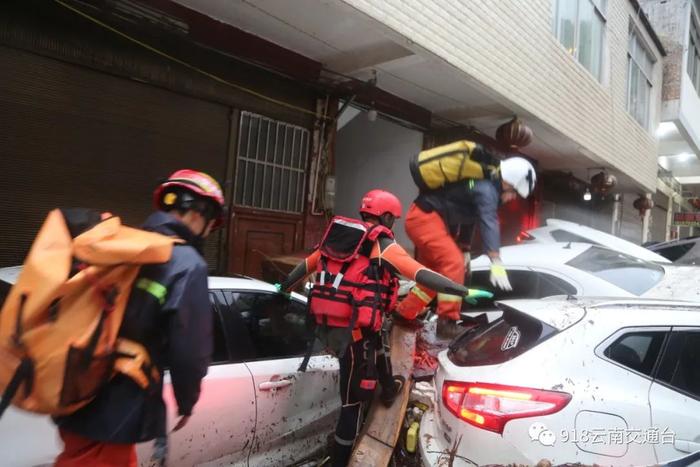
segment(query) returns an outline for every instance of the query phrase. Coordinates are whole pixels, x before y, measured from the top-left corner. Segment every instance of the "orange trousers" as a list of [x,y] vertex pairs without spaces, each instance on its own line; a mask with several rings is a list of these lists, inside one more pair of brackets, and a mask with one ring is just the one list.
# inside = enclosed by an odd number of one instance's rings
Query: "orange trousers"
[[[457,245],[440,215],[436,212],[426,213],[413,203],[408,212],[405,224],[406,232],[414,244],[417,250],[417,260],[427,267],[458,283],[463,283],[466,270],[462,251]],[[453,295],[441,294],[421,286],[417,285],[398,306],[397,310],[404,318],[413,319],[438,295],[437,312],[439,316],[455,320],[460,320],[459,314],[462,303],[462,297]]]
[[121,444],[101,442],[95,441],[67,431],[59,429],[60,436],[65,445],[63,451],[57,458],[54,465],[56,467],[137,467],[137,458],[134,444]]

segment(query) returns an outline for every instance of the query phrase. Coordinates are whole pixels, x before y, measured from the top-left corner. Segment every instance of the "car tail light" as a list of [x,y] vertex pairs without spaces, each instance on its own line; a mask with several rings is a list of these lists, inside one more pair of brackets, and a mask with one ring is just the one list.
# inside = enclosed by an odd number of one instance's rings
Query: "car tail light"
[[567,393],[511,386],[481,383],[469,383],[444,381],[442,392],[442,400],[444,405],[448,410],[459,418],[477,427],[498,433],[502,433],[506,423],[512,419],[540,416],[554,413],[559,411],[565,407],[571,399],[571,395]]
[[523,241],[527,241],[534,240],[534,237],[527,232],[523,230],[516,237],[516,242],[518,243],[522,243]]

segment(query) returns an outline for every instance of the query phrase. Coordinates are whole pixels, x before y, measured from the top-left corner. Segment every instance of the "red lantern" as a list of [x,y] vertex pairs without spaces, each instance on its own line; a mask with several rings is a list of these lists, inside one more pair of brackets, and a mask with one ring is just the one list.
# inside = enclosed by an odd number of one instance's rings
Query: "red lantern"
[[641,196],[635,200],[632,206],[640,212],[640,216],[644,215],[645,211],[650,210],[654,205],[653,201],[649,198],[645,196]]
[[533,134],[531,129],[516,117],[515,116],[512,120],[498,127],[495,136],[497,141],[506,148],[515,149],[526,146],[531,142]]
[[591,178],[591,187],[594,193],[604,196],[610,192],[615,186],[617,182],[616,177],[613,175],[600,172]]

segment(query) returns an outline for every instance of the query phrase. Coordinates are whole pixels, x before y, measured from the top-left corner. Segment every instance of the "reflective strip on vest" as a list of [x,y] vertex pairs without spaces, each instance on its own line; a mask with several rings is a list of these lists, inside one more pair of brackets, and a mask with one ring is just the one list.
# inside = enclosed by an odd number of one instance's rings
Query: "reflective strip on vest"
[[452,295],[440,293],[438,293],[438,301],[445,302],[457,302],[462,300],[462,297],[457,295]]
[[412,287],[411,293],[412,293],[418,297],[424,304],[428,304],[431,300],[431,297],[418,287],[414,287],[413,289]]
[[167,288],[161,284],[155,281],[146,278],[142,278],[137,281],[136,286],[139,289],[143,290],[151,295],[156,298],[161,305],[165,304],[165,300],[167,293]]
[[332,285],[334,289],[336,289],[337,290],[340,286],[343,276],[343,274],[342,273],[338,273],[336,276],[334,281]]

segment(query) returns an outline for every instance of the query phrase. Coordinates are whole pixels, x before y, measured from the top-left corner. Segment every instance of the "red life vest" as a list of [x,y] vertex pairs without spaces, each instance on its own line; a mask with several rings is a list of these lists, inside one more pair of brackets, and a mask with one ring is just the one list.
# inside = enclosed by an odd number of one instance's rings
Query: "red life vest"
[[382,266],[378,258],[370,258],[372,249],[381,234],[394,239],[391,230],[383,226],[371,226],[360,220],[336,216],[331,221],[318,248],[321,254],[317,269],[316,280],[310,295],[310,311],[315,317],[317,323],[333,327],[366,328],[377,330],[381,329],[383,314],[391,310],[395,304],[398,292],[398,281],[387,268]]

